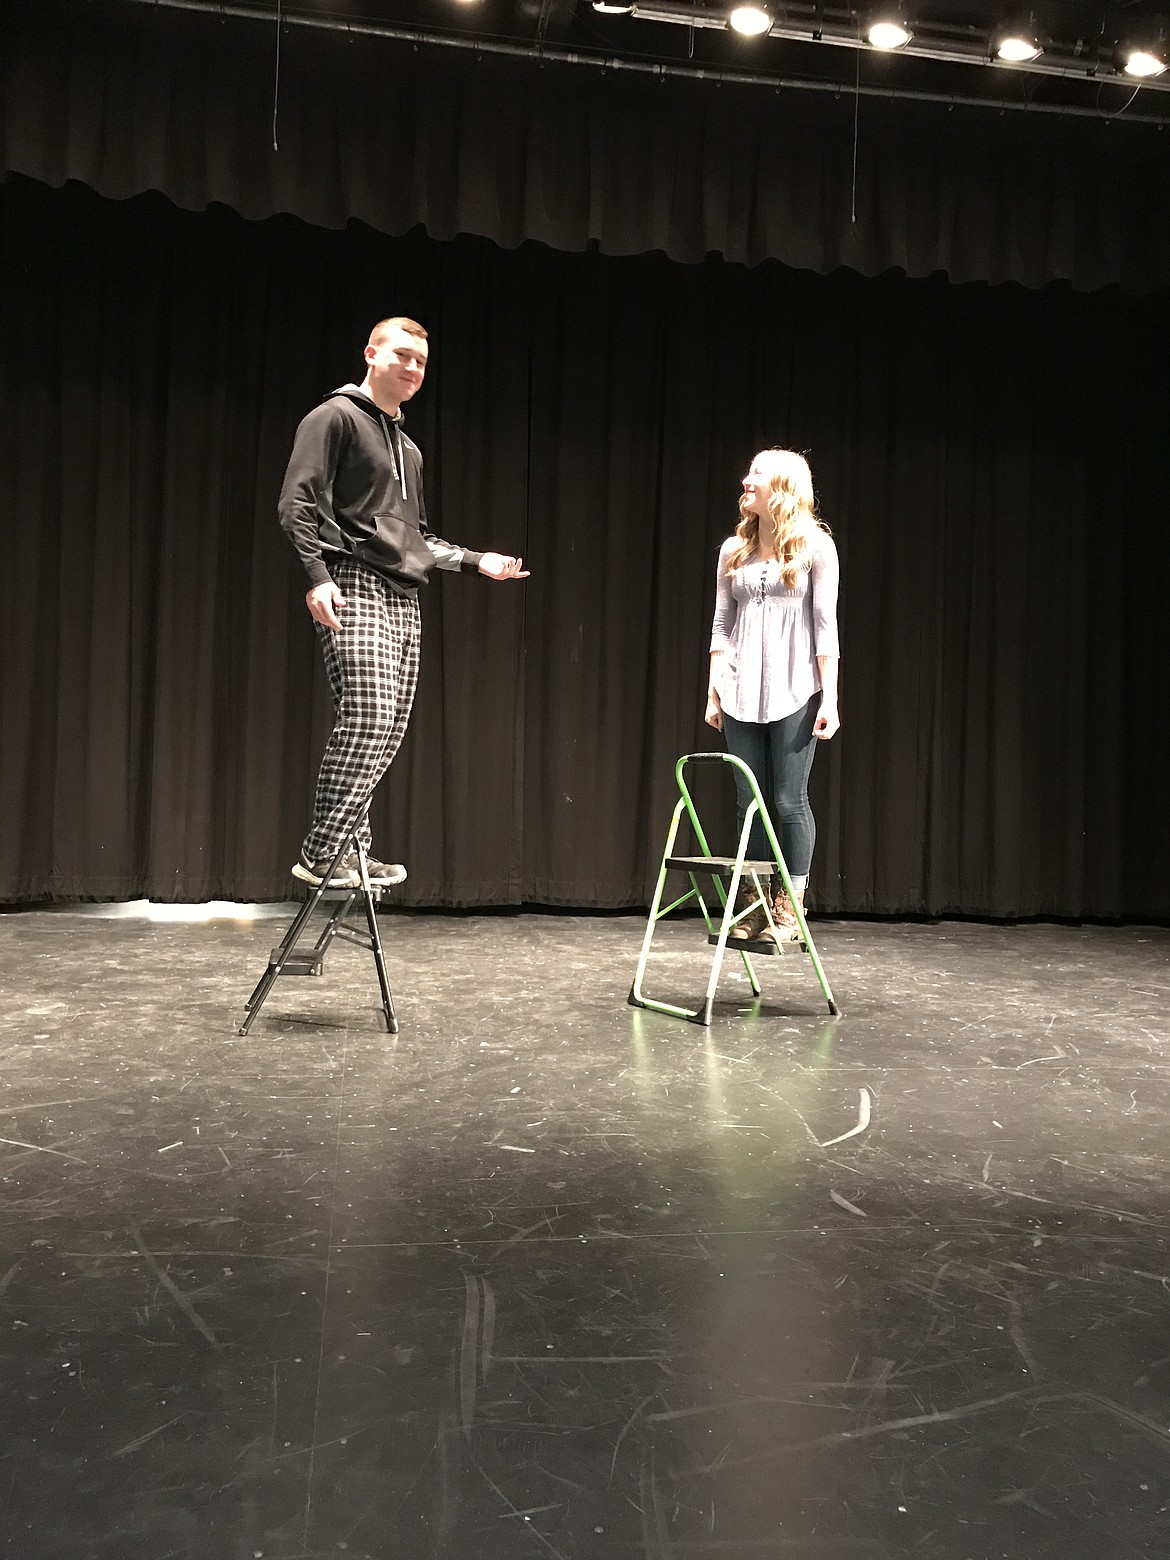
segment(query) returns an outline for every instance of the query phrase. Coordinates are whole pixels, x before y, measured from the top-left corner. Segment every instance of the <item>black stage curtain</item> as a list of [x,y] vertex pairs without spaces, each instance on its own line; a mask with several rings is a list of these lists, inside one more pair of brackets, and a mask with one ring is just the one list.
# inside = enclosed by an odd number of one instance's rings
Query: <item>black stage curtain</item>
[[409,422],[425,453],[435,528],[456,541],[523,552],[534,571],[525,587],[447,576],[426,589],[424,672],[411,735],[374,809],[378,846],[411,866],[407,903],[611,907],[645,903],[671,804],[675,755],[717,741],[701,721],[716,549],[733,524],[740,476],[755,449],[778,441],[807,451],[843,558],[843,733],[817,755],[813,789],[821,832],[814,874],[817,906],[839,912],[1170,916],[1170,840],[1161,803],[1170,754],[1170,677],[1161,604],[1170,566],[1170,454],[1161,417],[1170,293],[1145,299],[837,275],[585,255],[310,228],[289,217],[251,224],[222,209],[186,214],[153,194],[123,203],[12,179],[0,186],[0,435],[6,482],[0,897],[10,902],[52,897],[283,898],[329,717],[323,679],[294,561],[274,521],[275,500],[295,422],[323,391],[356,373],[368,325],[386,310],[411,312],[432,329],[434,366]]
[[[749,265],[770,258],[824,274],[844,265],[870,277],[895,267],[917,278],[943,272],[953,281],[1015,281],[1034,288],[1059,279],[1082,291],[1114,284],[1138,294],[1170,285],[1170,163],[1160,125],[1098,120],[866,98],[860,102],[856,194],[853,190],[853,97],[669,79],[655,83],[573,66],[503,61],[341,34],[289,29],[282,43],[278,151],[273,151],[274,28],[260,23],[121,5],[112,0],[0,0],[7,8],[9,40],[0,61],[3,167],[58,187],[74,179],[116,199],[156,189],[190,211],[221,202],[251,219],[289,212],[317,225],[341,228],[352,217],[395,236],[419,226],[436,239],[478,234],[508,248],[532,239],[562,250],[624,256],[657,252],[690,264],[714,255]],[[1102,107],[1121,110],[1129,93],[1121,84],[1101,85]],[[866,72],[897,74],[897,61],[867,61]],[[1007,93],[1018,85],[987,73],[977,79]]]

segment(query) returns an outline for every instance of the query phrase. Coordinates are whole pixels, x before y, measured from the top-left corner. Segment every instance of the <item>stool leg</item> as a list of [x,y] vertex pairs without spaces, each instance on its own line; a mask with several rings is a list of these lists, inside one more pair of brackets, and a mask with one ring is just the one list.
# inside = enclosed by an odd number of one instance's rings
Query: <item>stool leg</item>
[[322,959],[338,932],[339,927],[344,923],[355,901],[359,896],[358,891],[349,892],[347,899],[338,903],[329,916],[313,949],[313,955]]
[[270,960],[268,967],[245,1005],[246,1018],[238,1031],[240,1035],[247,1035],[253,1021],[282,971],[286,959],[291,952],[324,892],[324,885],[320,885],[309,897],[296,915],[277,950],[277,957]]
[[355,834],[358,861],[371,948],[374,956],[382,999],[383,1012],[388,1032],[395,1035],[400,1031],[394,1009],[377,921],[374,898],[369,879],[366,852]]

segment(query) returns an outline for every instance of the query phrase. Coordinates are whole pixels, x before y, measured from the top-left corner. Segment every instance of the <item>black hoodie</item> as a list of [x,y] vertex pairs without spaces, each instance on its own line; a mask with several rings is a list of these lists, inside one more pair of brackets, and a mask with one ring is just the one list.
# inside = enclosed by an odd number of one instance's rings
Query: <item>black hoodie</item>
[[331,393],[298,426],[279,501],[278,517],[314,586],[330,581],[329,560],[350,558],[379,573],[397,593],[414,596],[432,567],[475,572],[483,554],[450,544],[428,531],[422,489],[422,456],[416,445],[402,432],[402,416],[385,413],[356,385],[348,384]]

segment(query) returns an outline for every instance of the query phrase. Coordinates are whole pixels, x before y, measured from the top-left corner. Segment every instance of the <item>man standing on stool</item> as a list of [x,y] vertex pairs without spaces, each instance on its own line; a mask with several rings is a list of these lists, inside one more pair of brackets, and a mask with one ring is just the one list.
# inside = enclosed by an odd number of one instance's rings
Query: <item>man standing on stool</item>
[[[310,579],[306,600],[322,647],[337,718],[317,776],[313,821],[292,874],[316,887],[355,828],[367,855],[371,844],[368,813],[373,791],[398,751],[407,726],[418,676],[420,648],[418,590],[432,568],[481,573],[495,580],[527,578],[521,559],[494,552],[473,552],[431,534],[422,497],[422,454],[403,431],[402,406],[422,385],[428,358],[427,332],[411,318],[392,317],[375,324],[364,352],[367,372],[361,385],[348,383],[332,393],[299,424],[279,501],[279,518]],[[368,859],[371,882],[382,887],[405,879],[405,867]],[[329,886],[358,887],[356,850],[342,857]]]

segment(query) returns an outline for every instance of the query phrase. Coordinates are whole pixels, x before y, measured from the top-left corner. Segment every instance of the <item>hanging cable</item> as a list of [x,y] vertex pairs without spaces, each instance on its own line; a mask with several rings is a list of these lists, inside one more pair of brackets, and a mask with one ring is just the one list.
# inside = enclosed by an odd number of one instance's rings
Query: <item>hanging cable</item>
[[275,62],[272,128],[273,150],[278,152],[278,119],[281,57],[281,37],[283,14],[283,0],[277,0],[276,27]]
[[1111,119],[1116,118],[1127,110],[1136,99],[1141,89],[1142,84],[1139,83],[1122,107],[1105,117]]
[[857,176],[860,88],[860,70],[861,52],[859,48],[855,56],[855,94],[852,165],[852,195],[851,218],[852,224],[856,226],[857,216]]

